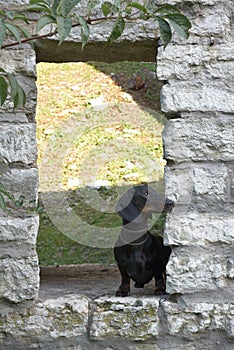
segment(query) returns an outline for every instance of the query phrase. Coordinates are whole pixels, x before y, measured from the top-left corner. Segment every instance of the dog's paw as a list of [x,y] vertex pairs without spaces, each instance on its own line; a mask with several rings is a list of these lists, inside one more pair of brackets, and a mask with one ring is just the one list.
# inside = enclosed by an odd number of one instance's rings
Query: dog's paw
[[165,289],[161,288],[156,288],[154,292],[154,295],[165,295],[166,293]]
[[130,292],[126,290],[122,290],[118,289],[115,294],[116,297],[124,297],[128,295],[129,293]]

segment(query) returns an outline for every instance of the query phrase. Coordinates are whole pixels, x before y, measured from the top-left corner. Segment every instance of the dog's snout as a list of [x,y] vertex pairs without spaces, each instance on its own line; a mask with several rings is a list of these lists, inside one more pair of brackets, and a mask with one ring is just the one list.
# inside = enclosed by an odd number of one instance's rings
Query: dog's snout
[[173,201],[167,198],[166,197],[165,203],[165,207],[168,208],[169,208],[173,207],[174,203]]

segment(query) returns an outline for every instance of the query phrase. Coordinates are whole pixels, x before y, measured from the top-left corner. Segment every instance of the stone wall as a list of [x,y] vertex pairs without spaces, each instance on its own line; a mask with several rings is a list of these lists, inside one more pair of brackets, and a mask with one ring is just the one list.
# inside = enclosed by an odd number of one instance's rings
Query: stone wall
[[[4,50],[0,50],[0,57],[1,67],[14,74],[21,83],[27,95],[27,100],[26,107],[21,111],[14,112],[13,103],[8,100],[0,109],[0,180],[15,197],[17,199],[20,195],[24,195],[28,200],[37,201],[38,173],[36,163],[37,155],[35,113],[36,105],[36,87],[35,82],[36,72],[34,51],[28,47],[14,49]],[[35,214],[30,215],[28,212],[29,203],[27,202],[20,211],[12,209],[0,213],[0,299],[16,303],[33,300],[37,297],[39,286],[39,272],[38,261],[36,251],[36,240],[38,228],[38,216]]]
[[[234,55],[233,0],[227,0],[176,0],[167,2],[179,5],[191,19],[193,26],[188,42],[177,38],[165,50],[158,48],[158,78],[166,82],[162,90],[162,108],[168,118],[163,137],[167,164],[165,172],[167,196],[175,201],[175,207],[167,219],[165,230],[165,243],[172,245],[172,254],[168,266],[167,290],[169,295],[163,298],[149,297],[136,297],[118,298],[106,296],[92,300],[84,296],[75,295],[42,301],[37,300],[39,285],[39,270],[36,252],[36,238],[38,227],[38,215],[29,212],[27,202],[20,211],[12,209],[0,215],[0,350],[50,349],[85,350],[89,349],[122,350],[196,350],[233,350],[234,336],[234,262],[233,255],[234,221],[233,217],[234,187],[234,154],[233,150],[234,136],[234,116],[233,95]],[[15,113],[9,100],[0,110],[0,180],[17,196],[23,193],[29,198],[37,200],[38,175],[36,165],[35,113],[36,101],[35,70],[35,53],[28,47],[0,51],[1,66],[16,74],[26,90],[28,98],[26,108]],[[36,55],[51,48],[47,41],[45,48],[38,42]],[[140,36],[137,46],[148,40],[154,44],[148,34]],[[56,40],[51,40],[52,51]],[[113,57],[118,58],[116,50]],[[78,36],[74,41],[79,42]]]
[[168,267],[168,276],[167,289],[169,293],[186,293],[210,291],[225,288],[233,293],[233,252],[234,223],[233,214],[233,195],[231,191],[233,181],[234,149],[233,145],[234,137],[234,89],[233,85],[234,75],[233,7],[233,1],[199,1],[191,6],[192,1],[188,1],[185,7],[190,7],[187,11],[192,17],[193,26],[189,40],[184,44],[179,40],[168,47],[165,51],[159,48],[158,59],[158,77],[167,82],[162,89],[162,110],[171,117],[164,131],[164,139],[165,157],[168,163],[166,170],[166,177],[167,195],[175,200],[177,207],[169,217],[166,226],[166,242],[174,247]]

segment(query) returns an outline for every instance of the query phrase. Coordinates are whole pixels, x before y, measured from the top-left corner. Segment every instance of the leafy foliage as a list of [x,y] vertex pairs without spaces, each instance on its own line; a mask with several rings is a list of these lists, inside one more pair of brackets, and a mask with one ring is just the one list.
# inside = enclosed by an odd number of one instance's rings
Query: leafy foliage
[[1,208],[4,212],[5,211],[7,206],[9,207],[18,210],[16,209],[22,208],[22,206],[26,204],[29,206],[28,210],[30,210],[32,212],[36,212],[40,213],[44,210],[43,209],[39,204],[37,204],[35,200],[29,200],[27,204],[25,198],[23,195],[20,195],[18,199],[15,198],[0,181],[0,210]]
[[26,96],[24,91],[13,74],[6,72],[4,69],[0,68],[0,105],[2,105],[6,101],[8,92],[8,88],[9,88],[11,97],[13,101],[14,105],[14,108],[18,107],[22,107],[25,105],[26,101]]
[[[146,20],[152,19],[158,22],[159,27],[160,37],[165,48],[170,43],[174,31],[180,36],[184,38],[188,38],[191,25],[189,19],[185,16],[174,6],[166,4],[161,6],[156,4],[150,0],[139,1],[123,0],[104,1],[98,0],[86,1],[85,15],[81,13],[78,6],[81,0],[30,0],[29,4],[19,10],[12,11],[0,11],[0,48],[28,42],[33,42],[33,40],[40,38],[39,31],[43,29],[48,30],[47,34],[43,34],[43,37],[50,37],[57,34],[59,38],[59,44],[60,46],[69,35],[73,27],[79,26],[81,28],[82,50],[89,41],[92,25],[101,21],[109,21],[111,25],[110,33],[106,44],[110,44],[118,39],[124,32],[126,21]],[[8,94],[8,90],[16,108],[25,104],[25,94],[22,88],[13,76],[2,69],[0,71],[0,106],[5,102]],[[41,13],[36,26],[37,33],[32,36],[26,28],[31,22],[30,17],[26,15],[29,11]],[[17,40],[10,44],[5,44],[6,39],[10,36]],[[98,10],[100,14],[99,18],[94,15]]]

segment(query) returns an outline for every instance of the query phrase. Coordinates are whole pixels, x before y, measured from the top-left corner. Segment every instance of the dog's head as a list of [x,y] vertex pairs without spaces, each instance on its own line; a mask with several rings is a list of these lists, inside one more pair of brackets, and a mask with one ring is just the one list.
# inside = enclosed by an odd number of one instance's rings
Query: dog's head
[[125,193],[123,195],[118,202],[116,206],[116,212],[123,218],[125,222],[132,222],[139,223],[146,220],[152,213],[160,213],[172,207],[173,203],[171,200],[167,199],[160,195],[156,193],[154,189],[146,184],[136,186],[131,188]]

